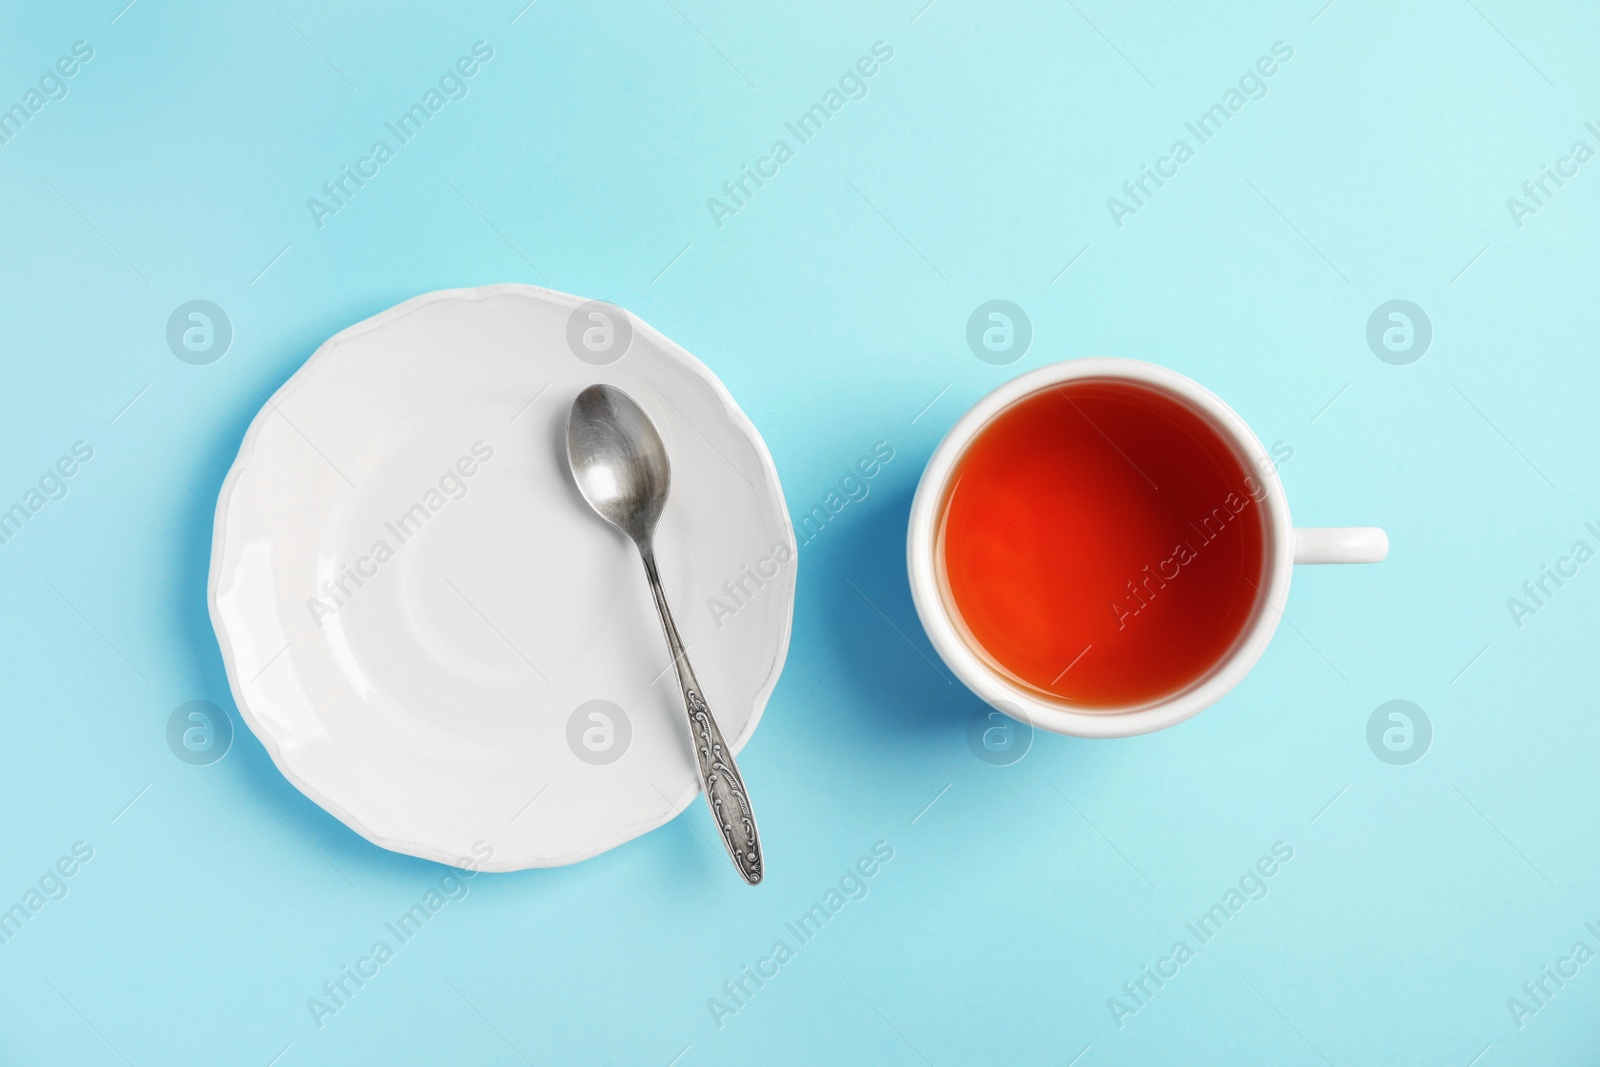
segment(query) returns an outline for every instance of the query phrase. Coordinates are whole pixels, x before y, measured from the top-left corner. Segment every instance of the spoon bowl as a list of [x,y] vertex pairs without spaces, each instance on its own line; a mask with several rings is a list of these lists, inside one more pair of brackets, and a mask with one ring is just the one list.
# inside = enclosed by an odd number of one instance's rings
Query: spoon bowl
[[567,456],[580,492],[599,515],[641,546],[649,541],[667,499],[670,483],[670,464],[666,449],[652,420],[627,393],[613,386],[598,383],[583,390],[573,402],[567,425]]

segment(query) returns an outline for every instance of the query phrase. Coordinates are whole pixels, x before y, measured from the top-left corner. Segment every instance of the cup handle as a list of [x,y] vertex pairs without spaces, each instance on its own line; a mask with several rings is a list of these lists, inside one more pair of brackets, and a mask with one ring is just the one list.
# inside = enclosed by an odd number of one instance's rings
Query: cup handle
[[1371,563],[1382,561],[1387,555],[1389,544],[1385,530],[1373,527],[1330,527],[1326,528],[1295,528],[1293,562],[1297,564],[1326,564]]

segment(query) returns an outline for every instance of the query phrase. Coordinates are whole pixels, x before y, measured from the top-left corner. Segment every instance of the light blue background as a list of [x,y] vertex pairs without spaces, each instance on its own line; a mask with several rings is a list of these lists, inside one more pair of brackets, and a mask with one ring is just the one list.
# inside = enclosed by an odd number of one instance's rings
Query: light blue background
[[[1505,202],[1600,119],[1600,14],[1590,5],[1471,0],[1200,5],[811,4],[762,11],[710,0],[366,5],[99,1],[5,6],[0,101],[8,106],[79,39],[95,57],[0,153],[1,497],[7,506],[79,438],[96,456],[0,553],[5,723],[0,908],[80,839],[95,857],[0,953],[0,1062],[80,1064],[591,1063],[966,1063],[1580,1064],[1600,1051],[1600,963],[1590,963],[1519,1030],[1505,1003],[1600,921],[1595,640],[1600,564],[1590,564],[1519,630],[1505,602],[1600,520],[1594,340],[1599,161],[1517,228]],[[187,699],[231,703],[204,601],[214,499],[250,417],[330,333],[423,291],[502,281],[528,281],[625,305],[707,361],[768,439],[792,511],[808,510],[876,440],[897,452],[870,490],[802,551],[793,650],[763,724],[741,760],[757,800],[772,873],[758,892],[737,883],[700,807],[643,839],[569,869],[479,878],[320,1030],[305,1003],[447,870],[372,847],[289,787],[248,731],[210,768],[180,763],[164,741],[167,717]],[[1015,372],[1092,353],[1149,358],[1201,380],[1294,457],[1281,471],[1302,524],[1383,524],[1394,548],[1382,566],[1300,570],[1285,625],[1250,678],[1201,717],[1154,736],[1107,743],[1043,736],[1011,767],[980,763],[965,740],[976,700],[946,677],[916,623],[902,562],[904,520],[923,461],[960,411]],[[320,231],[304,204],[479,39],[496,51],[471,85]],[[704,203],[880,39],[895,57],[745,208],[717,229]],[[1119,230],[1105,203],[1279,39],[1295,51],[1268,87]],[[1106,1003],[1280,839],[1295,859],[1120,1030]],[[879,840],[895,859],[720,1030],[706,1005]],[[1024,359],[996,368],[966,348],[966,316],[993,297],[1020,303],[1036,330]],[[236,336],[220,363],[188,366],[164,342],[168,314],[195,297],[224,306]],[[1420,363],[1391,367],[1366,347],[1367,316],[1392,297],[1421,304],[1436,334]],[[1421,762],[1390,767],[1366,746],[1367,716],[1396,697],[1424,707],[1436,734]]]

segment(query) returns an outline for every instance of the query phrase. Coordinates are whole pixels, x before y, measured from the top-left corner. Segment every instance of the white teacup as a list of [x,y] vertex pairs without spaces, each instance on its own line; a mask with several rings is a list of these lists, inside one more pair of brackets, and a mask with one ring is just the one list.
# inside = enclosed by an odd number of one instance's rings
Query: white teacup
[[[1380,562],[1387,554],[1388,538],[1381,528],[1293,528],[1286,497],[1273,460],[1246,423],[1217,396],[1181,374],[1152,364],[1120,358],[1086,358],[1040,367],[999,387],[980,400],[953,427],[933,453],[922,476],[911,509],[907,545],[910,586],[920,620],[940,657],[969,688],[993,707],[1042,729],[1082,737],[1120,737],[1150,732],[1180,722],[1217,701],[1243,678],[1263,653],[1283,615],[1293,564]],[[1024,398],[1060,384],[1089,380],[1124,382],[1167,395],[1202,417],[1260,483],[1264,525],[1262,570],[1256,607],[1232,646],[1202,675],[1184,689],[1153,701],[1121,708],[1087,710],[1023,687],[995,670],[970,643],[943,592],[937,530],[953,470],[973,440],[993,419]]]

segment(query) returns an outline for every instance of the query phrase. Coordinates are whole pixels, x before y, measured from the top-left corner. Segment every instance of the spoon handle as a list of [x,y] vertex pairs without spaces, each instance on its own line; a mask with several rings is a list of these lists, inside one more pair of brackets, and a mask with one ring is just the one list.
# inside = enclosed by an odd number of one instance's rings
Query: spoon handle
[[760,884],[764,871],[763,857],[749,797],[733,757],[703,696],[679,635],[658,574],[652,546],[647,542],[639,545],[644,566],[681,687],[704,794],[731,858],[747,884]]

